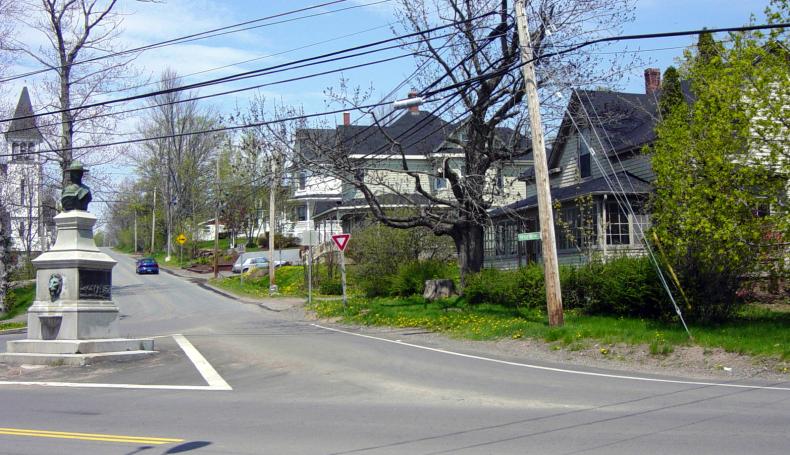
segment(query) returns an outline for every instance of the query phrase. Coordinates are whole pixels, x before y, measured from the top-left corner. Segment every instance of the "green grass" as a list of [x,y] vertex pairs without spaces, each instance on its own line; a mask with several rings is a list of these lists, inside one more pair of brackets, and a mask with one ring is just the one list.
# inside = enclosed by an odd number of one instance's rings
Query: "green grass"
[[[213,280],[209,280],[211,284],[238,294],[260,298],[269,296],[269,279],[268,274],[261,277],[250,278],[246,273],[244,279],[239,275]],[[279,286],[279,295],[292,296],[301,296],[306,295],[306,291],[304,279],[304,270],[302,266],[284,266],[276,269],[275,276],[275,283]]]
[[[10,300],[14,302],[12,308],[6,313],[0,315],[0,320],[7,320],[22,314],[26,313],[28,309],[31,305],[35,297],[35,285],[31,284],[31,285],[11,290],[9,293],[10,295]],[[23,327],[27,324],[23,323]]]
[[23,328],[27,326],[26,322],[0,322],[0,331],[7,330]]
[[777,357],[785,360],[790,359],[790,313],[778,313],[750,306],[731,322],[715,326],[691,328],[695,341],[690,341],[681,325],[640,319],[587,315],[571,310],[565,312],[565,326],[558,328],[549,327],[543,310],[528,309],[516,310],[494,305],[468,306],[460,298],[430,303],[419,297],[405,298],[378,298],[374,299],[352,298],[347,308],[337,301],[315,301],[311,308],[320,317],[340,317],[344,322],[367,325],[422,328],[460,338],[478,340],[532,338],[546,341],[570,350],[577,350],[593,344],[606,345],[618,343],[649,345],[652,355],[667,355],[677,347],[694,344],[709,348],[722,348],[728,351],[751,355]]

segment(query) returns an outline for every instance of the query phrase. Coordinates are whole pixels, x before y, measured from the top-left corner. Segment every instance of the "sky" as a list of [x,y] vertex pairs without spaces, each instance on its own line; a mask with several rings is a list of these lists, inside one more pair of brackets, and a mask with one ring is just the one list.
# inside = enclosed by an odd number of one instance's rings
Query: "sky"
[[[134,64],[152,84],[137,89],[137,94],[156,89],[156,78],[168,67],[183,75],[186,84],[265,67],[392,37],[391,28],[395,22],[393,0],[352,0],[264,22],[265,26],[188,43],[158,48],[140,54]],[[317,4],[323,0],[152,0],[141,1],[123,0],[121,4],[124,30],[119,39],[124,47],[135,47]],[[630,34],[738,26],[748,23],[751,13],[760,18],[768,0],[636,0],[633,22],[624,25],[622,30],[601,31],[601,36],[623,33]],[[341,77],[347,78],[350,86],[370,87],[374,89],[374,101],[396,88],[415,68],[410,57],[386,63],[308,79],[292,83],[269,85],[258,90],[268,101],[303,106],[304,112],[317,112],[341,108],[326,101],[325,89],[338,86]],[[679,37],[630,42],[627,48],[638,51],[644,61],[626,72],[618,88],[630,92],[644,92],[644,67],[656,67],[662,70],[676,61],[685,47],[695,42],[696,37]],[[252,79],[248,81],[201,89],[201,95],[258,84],[271,83],[287,78],[314,73],[316,68],[304,69]],[[36,106],[44,96],[38,76],[4,83],[1,91],[14,103],[23,84],[28,86]],[[208,99],[218,113],[226,113],[246,108],[253,91]],[[396,49],[385,53],[319,66],[323,70],[360,63],[368,60],[403,55],[403,50]],[[40,68],[39,64],[29,59],[20,59],[6,73],[17,74]],[[17,33],[17,39],[36,45],[44,43],[42,35],[21,28]],[[131,171],[128,166],[117,165],[107,173],[124,177]],[[623,44],[615,44],[597,50],[602,53],[621,51]],[[137,119],[128,119],[120,128],[135,131]],[[397,89],[394,99],[405,97],[411,84]],[[285,19],[296,19],[283,23],[271,23]],[[336,114],[334,121],[341,122],[341,114]]]

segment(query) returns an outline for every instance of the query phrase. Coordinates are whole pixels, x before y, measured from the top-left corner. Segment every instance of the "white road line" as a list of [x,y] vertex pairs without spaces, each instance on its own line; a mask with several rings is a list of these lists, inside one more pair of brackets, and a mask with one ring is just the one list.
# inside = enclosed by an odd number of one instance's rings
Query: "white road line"
[[0,386],[28,386],[51,387],[80,388],[121,389],[164,390],[207,391],[229,391],[233,389],[217,372],[192,344],[181,334],[170,335],[184,352],[208,385],[204,386],[176,385],[119,384],[105,383],[81,383],[46,381],[37,382],[33,381],[0,381]]
[[380,341],[443,354],[525,368],[571,374],[637,381],[690,385],[710,386],[747,389],[766,390],[790,391],[790,387],[763,386],[755,385],[723,383],[664,379],[622,375],[599,373],[568,369],[549,367],[531,364],[506,361],[487,357],[465,354],[447,350],[423,346],[415,344],[357,333],[329,327],[322,326],[317,324],[311,324],[312,326],[334,332]]
[[216,390],[233,390],[230,386],[218,373],[213,367],[202,355],[182,334],[172,335],[174,339],[192,362],[206,382]]

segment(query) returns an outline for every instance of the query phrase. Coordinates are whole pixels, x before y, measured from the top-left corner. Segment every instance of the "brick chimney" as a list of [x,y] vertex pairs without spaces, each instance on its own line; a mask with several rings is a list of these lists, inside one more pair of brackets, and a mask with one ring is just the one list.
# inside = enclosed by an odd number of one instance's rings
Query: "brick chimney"
[[660,69],[656,68],[648,68],[644,70],[645,88],[645,93],[649,95],[653,94],[660,89],[661,85],[661,76]]
[[351,117],[350,112],[344,112],[343,115],[343,125],[346,126],[350,126],[351,122]]
[[[407,98],[414,98],[418,96],[420,94],[415,90],[411,90],[408,94]],[[419,105],[415,105],[410,107],[409,106],[409,111],[412,112],[416,113],[420,112]]]

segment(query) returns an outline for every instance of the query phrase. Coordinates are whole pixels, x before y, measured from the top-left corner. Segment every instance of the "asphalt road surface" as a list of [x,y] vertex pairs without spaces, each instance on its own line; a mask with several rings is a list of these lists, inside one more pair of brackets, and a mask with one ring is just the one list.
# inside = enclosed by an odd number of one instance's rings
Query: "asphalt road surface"
[[[299,311],[274,311],[230,299],[174,275],[136,276],[130,258],[111,253],[119,262],[114,271],[114,297],[121,310],[123,336],[155,336],[159,354],[143,361],[82,367],[3,367],[0,379],[0,454],[445,454],[578,454],[790,454],[790,383],[743,382],[726,384],[585,369],[452,350],[440,342],[412,342],[410,331],[350,329],[303,319]],[[25,335],[2,335],[0,350],[5,342]]]

